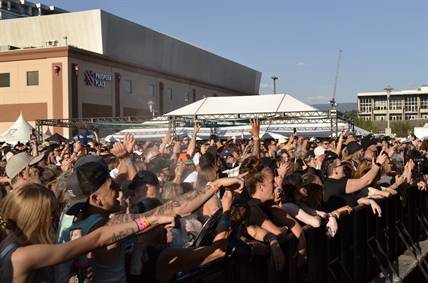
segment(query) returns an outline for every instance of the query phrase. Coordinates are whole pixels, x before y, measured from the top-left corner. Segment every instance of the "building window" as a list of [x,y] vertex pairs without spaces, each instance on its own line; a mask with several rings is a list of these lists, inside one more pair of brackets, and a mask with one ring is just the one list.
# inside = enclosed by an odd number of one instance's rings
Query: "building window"
[[10,73],[3,73],[1,74],[0,75],[0,87],[10,87]]
[[[417,112],[418,110],[418,106],[417,97],[415,96],[407,96],[405,99],[405,111],[408,112]],[[407,121],[407,118],[406,119]]]
[[415,119],[417,115],[405,115],[405,120],[411,120]]
[[185,91],[187,92],[184,92],[184,101],[188,102],[190,98],[189,96],[189,92]]
[[394,114],[390,115],[390,120],[395,121],[401,121],[402,119],[402,115],[400,114]]
[[39,72],[37,71],[30,71],[28,72],[27,73],[27,86],[34,86],[39,85]]
[[172,100],[172,89],[171,88],[167,88],[167,99]]
[[386,108],[387,103],[386,98],[375,98],[374,101],[374,110],[387,110],[387,106]]
[[419,108],[424,109],[428,109],[428,96],[424,95],[420,97],[421,103],[421,107]]
[[154,97],[154,85],[150,84],[149,85],[149,95],[150,97]]
[[390,110],[401,110],[402,108],[402,101],[401,97],[397,98],[397,97],[392,98],[391,96],[389,102],[390,108],[389,106]]
[[369,98],[360,98],[360,112],[363,113],[370,113],[371,111],[371,99]]
[[424,114],[425,115],[421,115],[421,118],[426,119],[428,119],[428,115]]
[[125,80],[125,92],[128,93],[132,93],[132,81],[128,80]]
[[385,121],[386,119],[386,115],[374,115],[374,120],[377,121]]

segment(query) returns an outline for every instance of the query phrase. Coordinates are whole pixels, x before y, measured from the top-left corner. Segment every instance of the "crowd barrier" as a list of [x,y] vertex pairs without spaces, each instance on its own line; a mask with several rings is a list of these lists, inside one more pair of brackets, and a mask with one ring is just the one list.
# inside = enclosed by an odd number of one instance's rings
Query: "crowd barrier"
[[280,273],[269,268],[267,258],[262,256],[254,256],[250,263],[240,264],[233,264],[233,260],[224,261],[220,264],[215,264],[198,272],[199,276],[186,278],[186,282],[201,280],[221,269],[221,282],[400,282],[415,268],[419,268],[428,282],[428,264],[425,260],[428,250],[428,208],[427,191],[419,191],[416,187],[408,188],[406,197],[398,195],[378,201],[382,211],[382,217],[374,215],[371,207],[365,205],[354,207],[352,213],[342,215],[338,221],[339,227],[336,237],[329,239],[325,233],[325,224],[321,227],[315,229],[309,226],[304,227],[307,244],[308,261],[303,267],[297,267],[297,261],[295,255],[298,240],[291,234],[280,240],[281,245],[286,261],[284,268]]

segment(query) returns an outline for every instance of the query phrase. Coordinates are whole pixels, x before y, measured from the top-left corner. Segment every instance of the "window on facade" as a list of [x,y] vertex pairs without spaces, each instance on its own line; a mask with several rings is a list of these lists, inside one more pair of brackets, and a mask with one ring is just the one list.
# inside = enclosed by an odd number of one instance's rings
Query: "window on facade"
[[149,96],[154,97],[154,85],[150,84],[149,85]]
[[167,88],[167,99],[172,100],[172,89],[171,88]]
[[402,115],[400,114],[392,114],[394,115],[390,115],[390,120],[394,121],[398,121],[402,120]]
[[387,104],[386,97],[384,98],[375,98],[374,101],[374,110],[387,110]]
[[420,97],[421,104],[420,108],[423,109],[428,109],[428,96],[424,95]]
[[371,111],[371,99],[369,98],[360,98],[360,112],[363,113],[370,113]]
[[390,97],[389,103],[390,107],[389,106],[390,110],[401,110],[402,108],[402,101],[401,97],[393,97],[395,98]]
[[386,115],[375,115],[374,118],[375,121],[385,121],[386,119]]
[[37,71],[30,71],[28,72],[27,73],[27,86],[34,86],[39,85],[39,72]]
[[415,119],[417,115],[405,115],[405,120],[410,120]]
[[418,110],[418,106],[417,97],[415,96],[407,96],[405,99],[405,111],[408,112],[417,112]]
[[125,80],[125,92],[128,93],[132,93],[132,81],[128,80]]
[[190,98],[189,96],[189,92],[185,91],[187,92],[184,92],[184,101],[188,102]]
[[1,74],[0,75],[0,87],[10,87],[10,73],[3,73]]
[[423,114],[422,116],[421,114],[421,118],[426,119],[428,119],[428,115],[427,114]]

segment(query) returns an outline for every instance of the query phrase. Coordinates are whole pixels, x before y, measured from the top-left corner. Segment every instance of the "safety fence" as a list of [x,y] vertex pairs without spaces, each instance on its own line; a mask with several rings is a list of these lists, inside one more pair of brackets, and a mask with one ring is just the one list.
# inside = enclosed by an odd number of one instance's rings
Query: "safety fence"
[[371,207],[362,205],[354,208],[352,213],[348,215],[342,215],[338,221],[339,229],[335,237],[329,240],[325,233],[325,226],[315,229],[308,226],[304,227],[307,244],[308,261],[303,267],[297,267],[297,262],[295,254],[298,241],[292,234],[281,240],[281,246],[286,257],[285,268],[280,272],[273,272],[267,265],[266,260],[261,257],[256,257],[248,264],[237,266],[239,270],[235,275],[235,282],[344,282],[400,282],[414,267],[419,267],[428,282],[428,264],[424,258],[427,254],[428,216],[427,191],[419,191],[415,186],[407,190],[407,199],[401,200],[399,195],[378,201],[382,211],[382,217],[374,215]]

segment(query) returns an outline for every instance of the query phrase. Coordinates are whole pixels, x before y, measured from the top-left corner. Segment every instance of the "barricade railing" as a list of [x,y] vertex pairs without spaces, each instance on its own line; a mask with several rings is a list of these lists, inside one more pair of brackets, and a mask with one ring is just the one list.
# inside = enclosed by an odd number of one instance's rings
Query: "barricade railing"
[[422,272],[428,273],[428,263],[424,262],[422,251],[419,245],[422,238],[427,237],[428,227],[427,215],[428,210],[427,199],[427,192],[418,190],[415,186],[407,189],[407,193],[378,201],[382,211],[381,218],[374,214],[370,206],[361,205],[353,208],[353,213],[342,215],[338,221],[339,228],[335,237],[328,239],[325,233],[325,224],[321,227],[315,229],[309,226],[304,227],[307,246],[308,261],[303,267],[297,267],[296,253],[297,239],[291,234],[280,240],[286,261],[284,268],[281,272],[276,272],[269,268],[266,257],[256,256],[250,263],[236,267],[235,282],[258,282],[262,281],[279,282],[367,282],[375,280],[380,274],[384,282],[392,282],[394,278],[402,280],[403,274],[398,274],[397,267],[393,267],[398,258],[408,249],[414,250],[416,261]]

